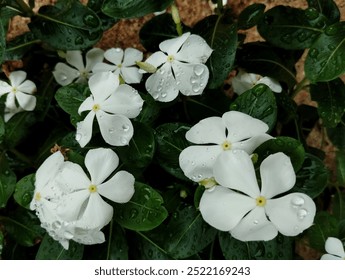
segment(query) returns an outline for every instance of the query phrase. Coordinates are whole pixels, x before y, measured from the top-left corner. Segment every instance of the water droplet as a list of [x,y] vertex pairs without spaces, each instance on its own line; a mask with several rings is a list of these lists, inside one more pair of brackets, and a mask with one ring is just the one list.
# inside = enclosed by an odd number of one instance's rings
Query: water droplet
[[124,124],[123,126],[122,124],[122,127],[123,131],[127,132],[130,128],[129,125]]
[[167,97],[167,93],[165,92],[164,91],[161,95],[162,99],[163,98]]
[[88,26],[93,27],[93,28],[98,26],[99,25],[99,21],[95,16],[91,14],[88,14],[84,16],[83,19],[84,24]]
[[258,225],[259,221],[258,220],[254,220],[253,223],[256,225]]
[[205,69],[204,68],[202,65],[198,65],[194,66],[193,70],[194,72],[197,76],[201,76],[204,72]]
[[113,134],[115,130],[113,129],[115,128],[109,128],[108,131],[110,134]]
[[255,96],[259,96],[263,93],[265,92],[267,86],[263,84],[260,84],[256,85],[253,89],[253,91],[252,91]]
[[303,206],[305,201],[304,202],[304,198],[298,195],[295,196],[291,199],[291,203],[293,207],[299,207]]
[[337,34],[340,30],[339,26],[331,25],[332,26],[328,26],[325,30],[325,34],[329,36],[332,36]]
[[79,36],[78,35],[75,39],[75,41],[74,41],[76,45],[80,45],[84,43],[84,41],[83,37]]
[[81,140],[82,136],[82,134],[78,133],[77,133],[75,138],[77,142],[78,141],[79,142]]
[[64,234],[63,234],[66,239],[72,239],[74,236],[71,232],[67,231],[65,231]]
[[310,57],[316,59],[318,57],[319,53],[319,51],[317,49],[313,48],[311,50],[310,48],[309,55]]
[[314,8],[308,8],[305,12],[305,14],[308,19],[308,20],[312,20],[316,19],[319,15],[319,12]]
[[297,36],[297,38],[299,42],[303,42],[307,40],[306,39],[308,38],[308,35],[304,32],[300,32]]
[[194,84],[198,83],[199,79],[197,76],[193,76],[190,78],[190,82],[193,84]]
[[128,140],[124,137],[121,137],[121,141],[120,139],[121,144],[125,145],[128,144]]
[[292,42],[292,36],[290,34],[286,34],[282,36],[281,39],[282,42],[289,44]]
[[57,230],[61,228],[62,225],[60,221],[54,221],[52,224],[52,226],[53,230]]
[[139,213],[138,210],[133,208],[130,212],[130,218],[133,219],[137,217]]
[[161,92],[163,88],[160,86],[157,88],[158,93],[159,92]]
[[308,211],[306,209],[302,208],[303,209],[299,209],[297,212],[297,215],[300,220],[302,220],[308,215]]
[[200,86],[196,84],[192,86],[192,89],[194,93],[198,93],[200,90]]

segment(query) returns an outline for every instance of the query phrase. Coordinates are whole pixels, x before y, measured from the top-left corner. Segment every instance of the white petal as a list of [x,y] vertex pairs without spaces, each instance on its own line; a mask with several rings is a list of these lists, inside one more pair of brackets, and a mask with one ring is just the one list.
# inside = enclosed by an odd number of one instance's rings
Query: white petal
[[124,65],[121,69],[121,73],[123,78],[124,78],[125,82],[129,84],[136,83],[140,83],[142,77],[142,73],[140,73],[138,68],[136,67],[124,67]]
[[300,193],[292,193],[283,197],[275,199],[267,200],[265,208],[269,219],[276,227],[281,234],[288,236],[295,236],[299,234],[312,225],[314,218],[316,210],[316,206],[312,199],[308,196],[304,194]]
[[80,71],[83,71],[84,69],[84,64],[82,54],[80,50],[74,50],[70,51],[67,51],[66,54],[66,60],[69,64],[73,66]]
[[158,52],[153,53],[145,62],[150,64],[156,67],[156,68],[163,64],[167,62],[167,55],[162,52],[158,51]]
[[71,192],[78,191],[86,189],[92,184],[90,180],[82,168],[82,167],[77,164],[68,161],[66,162],[65,162],[58,175],[56,180],[60,183],[64,185],[65,190],[66,194],[67,192]]
[[228,134],[227,138],[232,142],[236,142],[247,139],[254,136],[265,133],[268,129],[268,125],[260,120],[252,117],[244,113],[236,111],[231,111],[224,113],[222,117],[226,126],[228,130]]
[[178,52],[182,45],[188,38],[190,36],[190,32],[187,32],[176,38],[169,39],[162,42],[159,45],[160,50],[168,54],[169,55],[174,55]]
[[24,82],[25,78],[26,80],[27,73],[23,71],[15,71],[10,73],[9,78],[10,81],[12,86],[15,87],[17,87]]
[[192,63],[205,63],[210,56],[213,50],[211,49],[207,43],[202,37],[198,35],[192,34],[187,39],[182,46],[180,51],[175,55],[176,60]]
[[325,254],[319,259],[322,260],[344,260],[343,258],[333,255],[329,254]]
[[92,69],[92,72],[94,73],[103,72],[108,72],[108,71],[112,72],[119,68],[118,67],[114,65],[101,62],[96,64],[95,65]]
[[216,186],[211,189],[204,192],[201,198],[199,207],[202,216],[205,221],[212,226],[219,230],[224,231],[229,231],[233,229],[247,213],[255,207],[255,201],[251,198],[232,191],[227,188],[220,186]]
[[328,237],[325,243],[325,249],[327,253],[335,255],[341,257],[341,258],[345,258],[345,254],[344,247],[343,243],[337,238],[332,237]]
[[259,79],[257,83],[258,84],[264,84],[266,85],[274,92],[280,93],[282,90],[282,88],[279,82],[274,79],[268,77],[264,77],[260,79]]
[[80,74],[79,71],[71,67],[64,63],[58,62],[60,63],[57,63],[53,72],[53,75],[57,83],[63,86],[67,85],[71,83],[77,78],[81,75]]
[[83,229],[84,228],[77,227],[75,230],[73,240],[77,242],[78,243],[87,245],[98,244],[105,242],[105,238],[104,233],[97,229],[92,229],[90,230],[89,228]]
[[121,64],[123,59],[124,53],[124,51],[120,48],[111,48],[106,51],[105,51],[104,55],[105,59],[114,64],[118,66],[119,65]]
[[82,103],[78,109],[78,113],[80,114],[85,111],[91,111],[93,107],[95,104],[94,100],[92,95],[88,97],[82,102]]
[[96,48],[92,48],[94,49],[89,50],[86,55],[86,64],[85,71],[90,72],[96,64],[103,61],[104,56],[104,52],[102,49]]
[[176,81],[172,74],[172,70],[169,64],[166,63],[156,72],[149,77],[146,81],[145,85],[146,89],[153,98],[158,101],[165,102],[169,102],[175,99],[178,95],[179,90],[177,86]]
[[261,194],[267,198],[271,198],[277,195],[285,192],[291,189],[294,185],[296,180],[296,176],[292,165],[289,157],[283,153],[279,152],[269,156],[262,162],[260,166],[261,188]]
[[5,105],[8,110],[13,110],[14,112],[17,108],[16,101],[16,95],[12,92],[10,92],[6,97]]
[[57,211],[58,216],[63,220],[69,222],[75,221],[79,218],[80,214],[84,207],[84,204],[89,200],[90,194],[89,190],[87,189],[83,189],[85,190],[80,190],[69,194],[64,196],[63,197],[59,206],[56,211]]
[[103,101],[109,97],[110,95],[114,93],[119,84],[119,79],[117,75],[111,72],[98,72],[100,73],[96,73],[90,77],[89,82],[89,86],[92,94],[96,103],[99,103]]
[[16,114],[20,112],[23,112],[23,109],[20,107],[16,108],[10,109],[9,108],[5,108],[4,115],[4,121],[7,122]]
[[136,49],[132,48],[127,48],[126,50],[125,48],[124,59],[122,65],[123,66],[129,66],[136,65],[137,60],[138,61],[142,61],[143,59],[143,53],[140,51]]
[[4,94],[11,92],[12,88],[12,86],[8,84],[8,83],[1,80],[0,81],[0,96],[2,96]]
[[232,145],[232,149],[240,149],[245,151],[249,154],[252,154],[256,148],[260,146],[260,145],[268,140],[274,138],[268,134],[259,134],[248,139],[240,142],[231,143]]
[[218,117],[210,117],[202,120],[193,126],[190,130],[186,132],[186,139],[191,142],[197,144],[222,144],[226,139],[226,133],[225,135],[226,128],[222,120],[222,118]]
[[36,106],[36,98],[35,96],[20,92],[19,90],[16,94],[16,97],[19,104],[21,108],[22,108],[27,111],[33,111]]
[[81,147],[85,147],[86,144],[91,140],[92,134],[93,120],[94,122],[95,113],[94,111],[90,111],[87,115],[83,121],[77,123],[76,140],[80,145]]
[[236,190],[240,191],[250,196],[255,199],[260,195],[260,193],[257,181],[253,164],[251,159],[249,155],[245,152],[241,150],[230,150],[220,154],[214,165],[214,175],[216,180],[220,185]]
[[37,89],[35,84],[31,81],[29,80],[27,80],[25,81],[17,87],[18,90],[24,93],[32,94],[32,93],[36,92]]
[[264,207],[255,207],[252,211],[245,216],[234,229],[230,231],[231,235],[235,238],[243,242],[248,241],[266,241],[271,240],[276,237],[278,233],[277,229],[271,222],[267,220],[265,213]]
[[104,112],[98,111],[96,115],[98,121],[102,136],[106,143],[115,146],[127,146],[133,135],[134,131],[131,121],[126,117],[122,115],[114,115],[108,114]]
[[135,179],[133,175],[125,171],[122,170],[118,172],[111,178],[106,182],[98,186],[98,192],[103,196],[117,203],[125,203],[129,201],[132,197],[134,193],[134,185]]
[[119,159],[115,152],[110,149],[100,148],[89,150],[85,157],[85,165],[90,174],[92,184],[97,185],[103,183],[105,179],[109,177],[112,172],[116,169],[119,163]]
[[200,95],[204,92],[203,91],[207,84],[209,76],[209,71],[206,65],[200,64],[192,64],[182,63],[178,61],[174,61],[172,64],[173,69],[177,85],[181,93],[187,96]]
[[258,75],[251,73],[244,72],[243,70],[240,70],[237,76],[235,76],[232,80],[232,85],[234,92],[240,95],[246,91],[254,87],[257,82]]
[[186,177],[196,182],[199,182],[204,179],[214,177],[213,172],[213,168],[215,161],[220,153],[222,152],[222,148],[218,145],[212,146],[191,146],[186,148],[180,153],[179,158],[179,163],[180,167],[183,171]]

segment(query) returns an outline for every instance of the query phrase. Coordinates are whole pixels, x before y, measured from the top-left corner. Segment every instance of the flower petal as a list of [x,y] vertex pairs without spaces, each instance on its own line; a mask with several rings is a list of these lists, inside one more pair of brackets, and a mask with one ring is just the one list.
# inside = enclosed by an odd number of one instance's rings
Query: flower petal
[[226,128],[221,118],[219,117],[209,117],[200,121],[192,127],[190,129],[186,134],[186,139],[191,142],[197,144],[222,144],[226,139],[226,133],[225,135]]
[[271,155],[264,159],[260,166],[261,186],[261,194],[267,198],[271,198],[277,195],[285,192],[291,189],[294,185],[296,181],[296,176],[292,165],[289,157],[283,153],[279,152]]
[[213,166],[218,156],[222,151],[222,148],[218,145],[214,145],[212,146],[190,146],[186,148],[180,153],[179,158],[179,163],[180,167],[183,171],[186,177],[196,182],[200,182],[201,180],[214,177],[213,172]]
[[222,117],[225,124],[228,130],[228,134],[227,138],[232,142],[236,142],[247,139],[254,136],[266,133],[268,129],[268,125],[262,121],[258,119],[252,117],[244,113],[236,111],[230,111],[225,113],[224,113]]
[[90,180],[80,165],[67,161],[66,161],[60,171],[56,179],[58,183],[59,183],[64,186],[64,191],[67,193],[74,192],[86,189],[92,184]]
[[5,105],[7,109],[11,110],[15,110],[17,109],[16,100],[16,95],[12,92],[10,92],[6,97]]
[[104,52],[102,49],[98,48],[93,48],[87,52],[86,55],[86,64],[85,71],[87,72],[91,72],[91,71],[96,64],[103,61],[104,56]]
[[325,249],[327,253],[335,255],[341,257],[341,258],[345,258],[345,254],[344,247],[343,243],[337,238],[332,237],[328,237],[325,243]]
[[32,95],[31,95],[18,91],[16,94],[16,98],[21,108],[22,108],[27,111],[33,111],[36,106],[36,97]]
[[106,50],[104,54],[105,59],[114,64],[118,66],[119,65],[121,64],[123,60],[124,52],[121,48],[111,48],[107,50]]
[[24,93],[31,94],[35,92],[36,92],[37,89],[35,83],[33,83],[33,82],[29,80],[25,80],[24,82],[17,87],[18,90]]
[[204,92],[203,91],[207,84],[209,76],[209,71],[206,65],[202,64],[192,64],[182,63],[178,61],[173,61],[172,66],[174,72],[177,85],[181,93],[187,96],[200,95]]
[[160,50],[168,54],[169,55],[174,55],[178,52],[182,45],[187,40],[190,35],[190,32],[187,32],[178,37],[171,39],[166,40],[160,43],[159,46]]
[[91,111],[93,107],[95,104],[94,99],[92,95],[91,95],[85,99],[82,103],[78,109],[78,114],[80,114],[85,111]]
[[98,186],[98,192],[103,196],[117,203],[125,203],[129,201],[132,197],[134,193],[134,184],[135,180],[134,176],[126,171],[122,170],[118,172],[111,178],[106,182]]
[[108,114],[102,111],[98,111],[96,114],[102,136],[106,143],[115,146],[124,146],[128,144],[132,137],[134,132],[133,126],[130,120],[126,117],[122,115],[114,115]]
[[5,108],[4,115],[4,121],[7,122],[16,114],[20,112],[21,112],[25,111],[20,107],[16,108]]
[[180,50],[175,56],[176,60],[192,63],[205,63],[210,56],[213,50],[211,49],[207,43],[202,37],[198,35],[192,34],[186,40],[183,44]]
[[260,146],[260,145],[268,140],[274,138],[268,134],[259,134],[248,139],[240,142],[231,143],[232,150],[233,149],[238,149],[246,151],[248,154],[252,154],[256,148]]
[[300,193],[292,193],[287,195],[280,198],[267,200],[265,208],[269,219],[283,235],[290,236],[295,236],[299,234],[312,225],[315,216],[316,208],[315,204],[312,199],[308,196],[304,194]]
[[116,153],[110,149],[100,148],[96,148],[98,149],[93,149],[88,151],[85,157],[85,165],[91,177],[91,182],[95,185],[99,185],[104,182],[105,179],[109,177],[112,172],[116,169],[119,163],[119,159]]
[[81,75],[80,74],[79,71],[71,67],[64,63],[58,62],[60,63],[57,63],[53,72],[53,75],[57,83],[63,86],[67,85],[71,83],[77,78]]
[[114,72],[117,68],[118,70],[118,67],[112,64],[109,64],[101,62],[96,64],[95,65],[92,69],[93,74],[94,73],[103,72],[109,72],[107,71]]
[[119,79],[117,75],[111,72],[99,72],[90,77],[89,82],[89,86],[92,94],[96,103],[99,103],[103,101],[108,98],[108,97],[114,93],[119,84]]
[[243,195],[232,191],[227,188],[220,186],[216,186],[213,188],[205,191],[202,196],[200,202],[199,206],[201,214],[204,220],[209,224],[215,228],[222,231],[229,231],[233,229],[247,213],[255,207],[255,200]]
[[252,161],[250,157],[245,151],[241,150],[230,150],[220,154],[214,165],[214,175],[216,180],[220,185],[236,190],[240,191],[246,194],[255,199],[260,195],[260,193],[255,173],[254,167]]
[[264,84],[266,85],[274,92],[280,93],[282,90],[282,88],[279,82],[274,79],[267,77],[263,77],[257,81],[257,84]]
[[233,91],[239,95],[240,95],[246,91],[252,89],[250,88],[254,87],[258,80],[258,75],[253,73],[248,73],[240,69],[239,73],[232,79],[232,85]]
[[142,77],[142,73],[140,73],[138,68],[136,67],[124,67],[124,65],[121,69],[121,74],[124,79],[126,83],[130,84],[135,83],[140,83]]
[[145,62],[150,64],[157,68],[158,67],[164,63],[168,62],[167,61],[167,55],[162,52],[158,51],[158,52],[153,53]]
[[129,66],[136,65],[137,60],[138,61],[142,61],[143,59],[143,53],[140,51],[134,48],[126,48],[125,50],[124,57],[123,61],[122,66]]
[[105,238],[104,233],[97,229],[85,229],[78,227],[75,230],[73,240],[81,244],[90,245],[95,244],[99,244],[105,242]]
[[61,219],[65,221],[70,222],[74,221],[78,219],[80,215],[80,213],[83,209],[85,202],[86,204],[89,199],[90,195],[90,193],[88,189],[84,189],[69,194],[62,197],[61,201],[57,209],[56,208],[57,214]]
[[67,51],[66,54],[66,61],[72,66],[73,66],[80,71],[83,71],[84,69],[84,64],[82,54],[83,53],[79,50],[73,50],[71,51]]
[[0,81],[0,96],[2,96],[4,94],[8,93],[12,91],[12,86],[8,84],[8,83],[1,80]]
[[276,228],[272,223],[273,222],[268,221],[263,207],[256,207],[244,217],[234,229],[230,231],[231,235],[235,238],[239,240],[244,242],[249,241],[267,241],[271,240],[277,236],[278,232]]
[[343,258],[333,255],[329,254],[325,254],[319,259],[322,260],[343,260]]
[[21,71],[15,71],[10,73],[9,78],[12,87],[17,87],[21,85],[23,83],[27,76],[27,73],[23,71],[19,70]]
[[156,72],[149,77],[146,81],[145,85],[146,89],[153,98],[158,101],[165,102],[169,102],[175,99],[178,95],[179,91],[177,87],[176,81],[172,74],[172,70],[169,64],[166,63]]
[[93,120],[94,122],[95,113],[94,111],[90,111],[87,115],[84,120],[77,123],[76,140],[80,145],[81,147],[85,147],[86,144],[91,140],[92,134]]

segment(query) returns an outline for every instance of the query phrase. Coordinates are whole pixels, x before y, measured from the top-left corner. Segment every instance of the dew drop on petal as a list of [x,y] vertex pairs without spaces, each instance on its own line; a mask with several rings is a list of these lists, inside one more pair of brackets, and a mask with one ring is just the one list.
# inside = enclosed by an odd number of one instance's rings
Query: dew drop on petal
[[194,72],[197,76],[201,76],[202,75],[204,71],[204,67],[201,65],[198,65],[194,66],[193,70]]
[[74,236],[71,232],[67,231],[64,232],[64,237],[67,239],[72,239]]
[[297,212],[297,215],[300,220],[302,220],[308,215],[308,211],[306,209],[302,208],[303,209],[299,209]]
[[124,124],[123,126],[122,124],[122,127],[123,131],[127,132],[129,129],[130,128],[129,125]]
[[61,228],[61,222],[59,221],[54,221],[52,224],[52,228],[55,230],[57,230]]
[[122,49],[120,48],[115,48],[115,52],[120,53]]
[[305,201],[304,201],[303,197],[302,197],[298,195],[294,196],[291,200],[291,202],[292,206],[296,208],[299,207],[303,206]]
[[200,86],[196,84],[195,83],[192,87],[193,92],[196,93],[200,91]]
[[111,129],[108,129],[108,131],[110,134],[114,133],[114,129],[113,128],[109,128]]
[[80,141],[82,137],[82,134],[78,133],[77,133],[75,137],[76,141]]
[[254,220],[253,223],[256,225],[258,225],[259,221],[258,220]]
[[196,84],[199,80],[199,78],[195,76],[193,76],[190,78],[190,82],[193,84]]

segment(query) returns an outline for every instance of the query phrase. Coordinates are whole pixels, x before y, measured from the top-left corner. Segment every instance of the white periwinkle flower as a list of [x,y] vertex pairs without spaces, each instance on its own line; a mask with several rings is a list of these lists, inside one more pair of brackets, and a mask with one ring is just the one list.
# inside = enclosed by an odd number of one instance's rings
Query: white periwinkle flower
[[86,66],[84,63],[82,53],[80,50],[66,51],[66,61],[68,64],[60,62],[56,64],[55,68],[53,72],[54,77],[57,83],[63,86],[67,85],[73,82],[82,83],[86,82],[92,74],[92,68],[98,63],[103,61],[104,55],[103,57],[104,51],[98,48],[94,48],[89,50],[86,54]]
[[191,142],[197,144],[186,148],[180,153],[179,162],[181,168],[186,176],[195,182],[199,182],[205,179],[213,177],[213,166],[218,156],[224,152],[235,149],[240,149],[246,151],[249,155],[262,143],[272,138],[267,132],[269,128],[267,124],[244,113],[236,111],[225,112],[222,117],[210,117],[202,120],[193,126],[186,134],[186,139]]
[[82,148],[91,140],[93,123],[96,116],[102,137],[108,144],[116,146],[122,146],[127,145],[132,137],[134,132],[132,124],[129,118],[134,118],[139,115],[143,105],[143,100],[135,89],[126,84],[119,85],[119,76],[109,71],[96,73],[89,79],[89,86],[92,94],[80,105],[78,112],[80,114],[85,111],[89,111],[84,120],[77,123],[76,139]]
[[273,239],[279,233],[288,236],[296,236],[312,225],[316,210],[315,204],[310,197],[302,193],[291,193],[284,196],[274,197],[290,190],[295,184],[296,176],[289,157],[280,152],[269,156],[260,164],[261,189],[259,188],[255,173],[254,166],[250,157],[247,153],[241,150],[234,150],[220,155],[214,166],[214,175],[218,185],[204,192],[200,202],[200,210],[204,220],[212,226],[222,231],[229,231],[234,238],[243,241],[265,241]]
[[146,80],[145,86],[148,93],[152,95],[154,99],[163,102],[168,102],[173,100],[177,97],[179,92],[186,96],[197,95],[201,94],[206,86],[209,76],[209,71],[205,63],[211,54],[212,50],[203,38],[197,35],[186,32],[182,36],[164,41],[159,45],[160,51],[153,53],[145,62],[150,64],[159,69]]
[[232,79],[232,85],[234,92],[238,94],[239,95],[248,90],[249,90],[258,84],[264,84],[268,86],[273,92],[277,92],[278,93],[282,91],[282,88],[279,82],[272,78],[267,77],[263,77],[257,74],[252,73],[248,73],[244,71],[241,69],[237,75]]
[[325,249],[327,253],[328,254],[324,254],[321,258],[321,260],[345,260],[345,252],[343,243],[337,238],[332,237],[328,237],[325,244]]
[[128,48],[124,51],[120,48],[112,48],[105,51],[104,55],[105,59],[113,64],[109,64],[100,62],[95,65],[92,70],[94,73],[98,72],[111,71],[120,76],[121,76],[124,81],[129,84],[134,83],[140,83],[142,77],[142,73],[140,73],[138,68],[136,65],[136,61],[142,61],[143,57],[143,53],[136,49],[132,48]]
[[5,105],[5,121],[7,121],[15,114],[22,111],[33,111],[36,106],[36,97],[32,95],[37,89],[35,84],[31,81],[26,79],[27,73],[23,71],[15,71],[10,73],[9,78],[10,83],[5,82],[0,80],[0,96],[7,94]]

